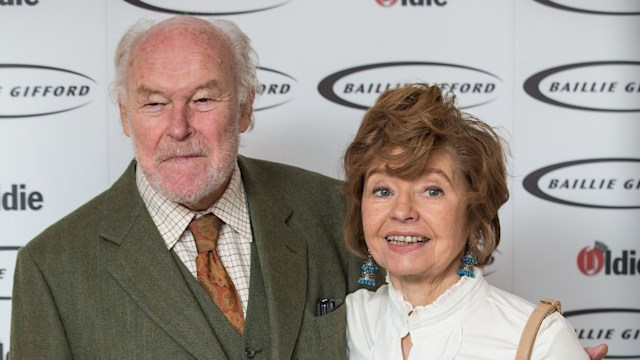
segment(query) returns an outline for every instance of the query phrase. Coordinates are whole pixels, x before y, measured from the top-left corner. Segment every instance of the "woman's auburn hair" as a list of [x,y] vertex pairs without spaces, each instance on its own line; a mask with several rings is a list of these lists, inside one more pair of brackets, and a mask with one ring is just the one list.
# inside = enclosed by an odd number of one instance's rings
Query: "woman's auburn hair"
[[506,148],[503,140],[492,127],[474,116],[460,111],[456,107],[456,97],[442,86],[415,83],[384,91],[375,103],[365,114],[357,134],[344,154],[345,187],[347,210],[344,228],[344,236],[347,249],[354,255],[364,258],[368,253],[364,237],[361,210],[361,201],[367,174],[374,166],[384,164],[387,172],[392,175],[407,179],[417,178],[423,173],[430,155],[442,151],[447,153],[453,161],[454,181],[461,181],[466,191],[464,197],[467,207],[467,247],[482,267],[489,261],[500,240],[500,224],[497,211],[509,198],[506,174]]

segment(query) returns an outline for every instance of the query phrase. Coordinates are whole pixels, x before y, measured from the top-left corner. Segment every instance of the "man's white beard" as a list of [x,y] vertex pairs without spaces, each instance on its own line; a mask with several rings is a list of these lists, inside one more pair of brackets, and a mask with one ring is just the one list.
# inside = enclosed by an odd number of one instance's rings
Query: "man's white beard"
[[[210,164],[203,179],[200,183],[193,186],[193,190],[183,189],[173,189],[169,188],[164,185],[161,177],[158,173],[150,174],[140,167],[152,188],[157,192],[169,200],[188,207],[198,203],[205,198],[220,189],[230,178],[234,170],[237,159],[239,142],[239,134],[236,134],[227,144],[227,148],[222,150],[220,167]],[[206,148],[206,153],[210,154],[217,150]],[[203,146],[197,140],[194,147]]]

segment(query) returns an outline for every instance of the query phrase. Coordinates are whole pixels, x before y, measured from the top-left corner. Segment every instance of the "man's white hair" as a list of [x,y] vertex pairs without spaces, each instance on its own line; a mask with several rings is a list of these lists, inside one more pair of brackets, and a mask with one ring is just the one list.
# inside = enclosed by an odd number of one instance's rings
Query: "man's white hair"
[[208,31],[221,33],[226,36],[234,53],[238,77],[239,99],[240,104],[244,105],[250,93],[259,94],[262,89],[257,78],[258,58],[257,54],[251,45],[251,39],[233,22],[221,19],[205,19],[189,16],[178,16],[161,22],[143,18],[131,26],[121,39],[116,49],[114,58],[115,76],[112,86],[112,93],[119,102],[126,103],[127,99],[126,86],[129,58],[132,50],[141,38],[154,27],[167,22],[203,28]]

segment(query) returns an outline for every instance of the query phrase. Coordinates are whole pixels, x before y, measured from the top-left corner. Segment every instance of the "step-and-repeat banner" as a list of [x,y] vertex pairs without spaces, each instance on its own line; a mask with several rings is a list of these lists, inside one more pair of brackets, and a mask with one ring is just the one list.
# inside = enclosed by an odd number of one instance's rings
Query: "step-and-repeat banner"
[[510,144],[511,199],[501,211],[505,235],[491,265],[485,269],[490,282],[534,302],[543,297],[558,297],[584,345],[608,342],[612,358],[640,359],[640,41],[640,0],[579,1],[559,0],[232,0],[0,0],[0,243],[0,356],[8,358],[12,282],[17,250],[46,227],[108,187],[119,176],[133,156],[129,140],[123,134],[109,88],[113,76],[112,57],[119,37],[139,18],[163,18],[184,13],[225,18],[236,22],[251,38],[260,58],[259,77],[265,92],[254,104],[256,127],[242,137],[241,154],[291,164],[339,178],[342,154],[357,128],[362,115],[383,89],[414,81],[449,84],[459,96],[459,106],[499,128]]

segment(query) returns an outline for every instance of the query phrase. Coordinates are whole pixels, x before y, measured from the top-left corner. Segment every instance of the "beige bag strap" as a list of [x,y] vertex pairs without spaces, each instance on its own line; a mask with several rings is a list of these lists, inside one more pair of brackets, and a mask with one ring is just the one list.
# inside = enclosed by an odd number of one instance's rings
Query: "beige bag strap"
[[521,335],[515,359],[518,360],[529,360],[535,339],[542,322],[547,316],[557,311],[562,314],[560,301],[552,299],[545,299],[540,301],[540,302],[529,318]]

